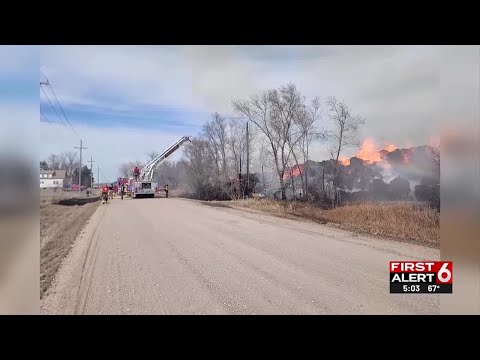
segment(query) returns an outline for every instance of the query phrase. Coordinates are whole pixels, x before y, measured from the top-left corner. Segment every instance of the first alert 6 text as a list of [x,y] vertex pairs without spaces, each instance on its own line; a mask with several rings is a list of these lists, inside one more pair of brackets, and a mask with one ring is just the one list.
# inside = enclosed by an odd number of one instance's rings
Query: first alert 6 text
[[432,283],[434,282],[435,274],[433,273],[426,273],[428,274],[422,273],[395,273],[391,281],[392,282],[399,282],[401,283],[412,282],[416,283],[421,282]]

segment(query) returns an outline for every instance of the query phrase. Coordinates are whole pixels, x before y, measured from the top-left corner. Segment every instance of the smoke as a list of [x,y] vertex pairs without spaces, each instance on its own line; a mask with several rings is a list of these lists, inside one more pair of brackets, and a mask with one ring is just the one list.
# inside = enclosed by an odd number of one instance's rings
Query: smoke
[[409,194],[413,196],[415,200],[417,200],[419,199],[416,199],[415,192],[415,188],[416,186],[421,184],[421,182],[417,180],[410,180],[410,191],[412,192]]
[[349,193],[356,193],[362,191],[362,189],[354,187],[355,188],[353,188],[350,190],[346,189],[345,191]]
[[379,165],[380,171],[384,182],[389,183],[395,178],[400,175],[386,160],[382,160],[378,165]]

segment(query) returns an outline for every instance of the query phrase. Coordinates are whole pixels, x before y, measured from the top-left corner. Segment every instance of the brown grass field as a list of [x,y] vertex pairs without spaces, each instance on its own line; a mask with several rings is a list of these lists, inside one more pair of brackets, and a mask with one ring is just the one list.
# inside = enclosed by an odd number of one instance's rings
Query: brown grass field
[[307,220],[325,224],[330,223],[335,224],[345,229],[368,234],[419,243],[433,247],[439,247],[440,237],[440,213],[425,205],[406,202],[397,202],[383,203],[373,202],[357,203],[338,207],[334,209],[324,210],[310,203],[287,201],[277,201],[269,199],[249,199],[232,201],[224,204],[227,206],[236,208],[249,209],[277,216]]
[[[40,203],[40,296],[42,297],[51,284],[62,261],[69,252],[76,238],[90,217],[95,211],[100,203],[99,198],[93,196],[87,199],[83,198],[76,199],[72,193],[60,194],[62,193],[49,196],[41,196]],[[61,204],[66,202],[66,206]]]

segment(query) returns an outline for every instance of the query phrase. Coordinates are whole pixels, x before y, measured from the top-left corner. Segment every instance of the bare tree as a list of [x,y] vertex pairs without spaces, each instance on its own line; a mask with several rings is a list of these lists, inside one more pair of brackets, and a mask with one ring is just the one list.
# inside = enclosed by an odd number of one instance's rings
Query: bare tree
[[[299,172],[302,190],[305,199],[307,199],[308,193],[308,165],[310,145],[311,145],[313,141],[326,138],[326,135],[318,129],[316,125],[321,116],[320,101],[318,97],[313,99],[310,105],[302,105],[294,119],[294,129],[288,139],[288,145],[294,160],[294,166],[296,166]],[[299,166],[303,162],[303,169]]]
[[218,113],[214,113],[212,117],[213,117],[212,122],[212,129],[213,127],[215,137],[219,147],[221,165],[222,167],[222,175],[226,177],[227,171],[227,158],[226,154],[228,141],[226,128],[227,126],[226,119]]
[[209,144],[208,148],[214,160],[217,176],[219,181],[223,181],[228,172],[227,165],[227,150],[229,139],[228,140],[227,123],[225,117],[224,117],[218,113],[214,113],[211,120],[204,125],[202,134],[204,138]]
[[59,169],[60,165],[60,163],[58,155],[54,154],[50,154],[50,155],[48,158],[48,165],[50,168],[51,169],[56,170],[54,169]]
[[40,161],[40,170],[49,170],[49,169],[48,165],[46,161]]
[[77,156],[78,156],[76,151],[70,150],[72,151],[67,151],[65,152],[66,164],[67,176],[72,176],[74,169],[78,168],[78,160]]
[[291,152],[288,147],[288,140],[291,135],[293,122],[302,104],[302,99],[294,84],[289,84],[285,86],[281,86],[279,90],[271,90],[257,95],[253,95],[246,99],[233,101],[233,106],[236,112],[241,114],[254,124],[258,129],[268,140],[274,160],[281,187],[282,195],[282,199],[286,199],[285,185],[283,177]]
[[176,163],[166,160],[159,165],[156,172],[156,180],[158,184],[168,184],[171,189],[175,189],[179,184],[178,172],[177,170]]
[[333,130],[329,132],[329,136],[333,139],[333,143],[330,152],[334,161],[333,178],[334,197],[332,200],[332,206],[334,206],[337,199],[337,188],[339,176],[339,171],[338,160],[342,150],[346,147],[359,146],[357,137],[359,127],[365,123],[365,119],[364,119],[358,115],[352,115],[349,108],[342,102],[333,97],[332,97],[327,100],[327,105],[329,112],[329,117],[333,125]]
[[188,162],[187,172],[187,180],[194,194],[200,199],[209,199],[214,196],[217,189],[211,185],[215,182],[213,178],[214,172],[211,172],[215,166],[212,152],[210,148],[210,144],[207,140],[201,139],[194,139],[193,141],[185,146],[184,154]]
[[153,150],[154,151],[149,152],[147,155],[149,159],[149,161],[151,161],[157,157],[159,155],[160,155],[157,151]]
[[[65,152],[58,154],[58,156],[59,168],[63,170],[67,170],[67,161]],[[67,173],[66,175],[68,175]]]
[[327,136],[318,126],[318,122],[321,121],[322,115],[320,99],[317,97],[312,100],[311,105],[306,107],[297,120],[297,125],[302,136],[299,142],[299,147],[303,157],[305,180],[304,178],[305,185],[304,189],[305,199],[308,200],[308,180],[309,152],[312,143],[319,140],[326,140]]
[[137,160],[138,161],[131,161],[120,164],[119,168],[118,168],[121,175],[126,178],[133,176],[133,169],[136,167],[142,168],[144,165]]
[[262,176],[263,190],[266,194],[271,192],[274,188],[278,188],[278,175],[276,176],[276,180],[272,181],[271,175],[273,170],[276,174],[275,168],[276,169],[275,163],[272,152],[271,153],[271,148],[264,138],[260,143],[259,151],[258,156],[258,160],[262,168]]
[[245,150],[246,140],[245,128],[241,122],[236,119],[229,119],[229,140],[228,144],[232,162],[232,171],[236,178],[241,171],[241,161]]
[[[255,141],[257,133],[252,127],[249,128],[248,135],[248,147],[247,144],[247,135],[246,128],[248,119],[240,118],[230,118],[228,129],[228,153],[227,158],[229,162],[228,166],[230,175],[231,173],[236,179],[237,175],[240,182],[242,174],[246,167],[247,160],[248,158],[252,166],[253,155],[255,149]],[[241,190],[242,196],[245,195],[250,180],[243,182],[242,180],[243,187]]]
[[131,163],[122,163],[119,167],[119,171],[122,177],[127,178],[130,176],[131,169],[130,164]]

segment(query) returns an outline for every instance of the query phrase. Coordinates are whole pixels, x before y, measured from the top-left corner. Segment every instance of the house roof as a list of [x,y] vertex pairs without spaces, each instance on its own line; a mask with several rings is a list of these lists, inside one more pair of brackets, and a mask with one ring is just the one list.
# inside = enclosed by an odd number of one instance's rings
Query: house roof
[[64,179],[66,175],[66,170],[42,170],[41,169],[40,174],[49,175],[51,174],[53,176],[49,179]]

